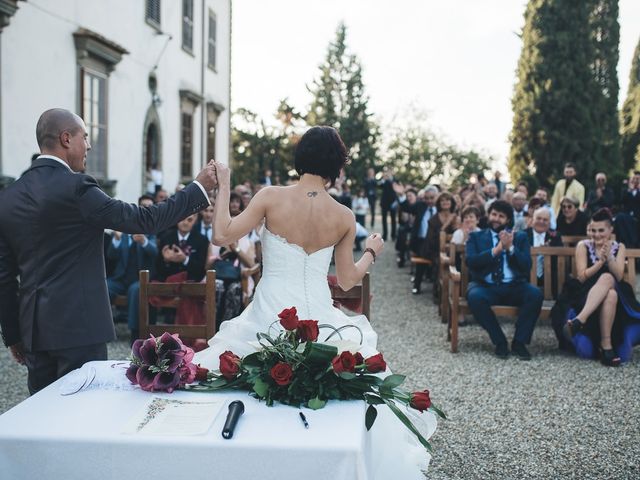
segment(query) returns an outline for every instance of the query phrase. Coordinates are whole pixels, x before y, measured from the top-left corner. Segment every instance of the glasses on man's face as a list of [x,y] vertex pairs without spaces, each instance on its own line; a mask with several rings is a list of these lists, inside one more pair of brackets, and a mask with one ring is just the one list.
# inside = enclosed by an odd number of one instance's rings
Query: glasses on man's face
[[565,204],[561,206],[562,209],[566,209],[569,210],[574,208],[574,205],[572,204]]

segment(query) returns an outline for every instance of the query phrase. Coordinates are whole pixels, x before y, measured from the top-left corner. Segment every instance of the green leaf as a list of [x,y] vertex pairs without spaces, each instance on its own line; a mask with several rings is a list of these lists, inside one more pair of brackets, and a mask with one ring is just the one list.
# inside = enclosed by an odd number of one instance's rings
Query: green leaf
[[385,403],[383,399],[378,396],[369,394],[365,394],[365,400],[368,404],[373,405],[378,405],[383,404]]
[[394,374],[388,376],[383,380],[382,385],[383,387],[392,389],[396,387],[397,387],[403,383],[406,377],[402,375]]
[[357,376],[353,373],[347,372],[341,372],[339,375],[339,377],[345,380],[354,380],[356,377]]
[[337,347],[320,343],[308,342],[304,352],[305,362],[310,365],[325,365],[330,364],[331,360],[337,355]]
[[434,452],[430,444],[421,434],[408,418],[397,406],[392,400],[385,401],[385,402],[393,412],[412,433],[414,433],[420,442],[429,452]]
[[314,398],[310,399],[307,403],[307,407],[314,410],[317,410],[323,408],[326,404],[328,402],[317,397]]
[[265,382],[260,378],[257,378],[254,383],[253,388],[253,390],[259,397],[263,398],[267,397],[267,395],[269,391],[269,384]]
[[430,410],[433,410],[437,415],[446,420],[447,419],[448,419],[445,413],[440,409],[434,405],[432,404],[430,408]]
[[377,417],[377,411],[374,405],[372,403],[367,409],[365,419],[365,425],[368,432],[372,427]]

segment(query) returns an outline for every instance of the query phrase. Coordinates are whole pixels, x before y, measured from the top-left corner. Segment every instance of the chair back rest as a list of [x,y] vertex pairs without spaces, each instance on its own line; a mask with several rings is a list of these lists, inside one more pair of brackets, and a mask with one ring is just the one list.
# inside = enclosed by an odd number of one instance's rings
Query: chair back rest
[[466,255],[465,244],[458,244],[450,243],[449,248],[449,253],[450,265],[456,266],[461,276],[461,284],[460,289],[461,295],[466,295],[466,292],[469,281],[469,272],[466,263]]
[[446,254],[449,250],[449,245],[451,241],[451,239],[453,235],[445,232],[446,231],[441,231],[440,233],[439,244],[439,251],[440,253],[444,253]]
[[[214,270],[206,271],[206,283],[150,283],[148,270],[139,271],[140,287],[139,326],[139,338],[146,338],[151,334],[157,336],[167,331],[171,333],[178,333],[181,338],[188,338],[192,339],[199,338],[210,339],[216,332],[216,275]],[[149,296],[162,296],[176,299],[192,297],[205,298],[205,323],[201,325],[149,325]]]
[[357,285],[347,291],[342,290],[342,288],[337,285],[329,285],[332,300],[340,302],[341,300],[357,299],[361,300],[362,314],[371,322],[370,303],[370,274],[368,271],[363,277],[361,285]]
[[561,239],[564,247],[575,247],[579,242],[588,238],[587,236],[579,236],[561,235]]
[[568,277],[575,269],[575,247],[570,247],[541,246],[537,247],[531,247],[530,252],[531,256],[530,283],[537,286],[537,266],[538,256],[543,255],[543,285],[542,289],[545,300],[554,300],[561,291]]

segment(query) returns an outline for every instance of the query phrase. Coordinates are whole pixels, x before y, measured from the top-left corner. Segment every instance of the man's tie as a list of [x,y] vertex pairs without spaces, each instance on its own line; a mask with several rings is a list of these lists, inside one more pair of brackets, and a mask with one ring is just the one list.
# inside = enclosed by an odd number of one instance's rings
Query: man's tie
[[211,228],[210,226],[206,226],[205,229],[205,237],[209,240],[211,240],[210,231],[211,233]]
[[[496,269],[492,273],[492,279],[495,284],[501,284],[504,277],[503,264],[503,260],[504,250],[496,257],[497,261]],[[493,245],[494,247],[498,244],[499,240],[498,235],[492,233],[493,241]]]

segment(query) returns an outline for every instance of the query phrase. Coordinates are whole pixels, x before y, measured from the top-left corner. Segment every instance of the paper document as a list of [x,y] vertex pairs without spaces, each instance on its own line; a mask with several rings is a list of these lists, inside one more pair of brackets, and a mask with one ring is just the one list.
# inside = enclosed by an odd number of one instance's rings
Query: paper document
[[206,433],[219,413],[228,402],[222,399],[216,399],[200,402],[169,399],[154,397],[142,412],[133,417],[124,430],[124,433],[132,434],[165,436],[180,435],[202,435]]

